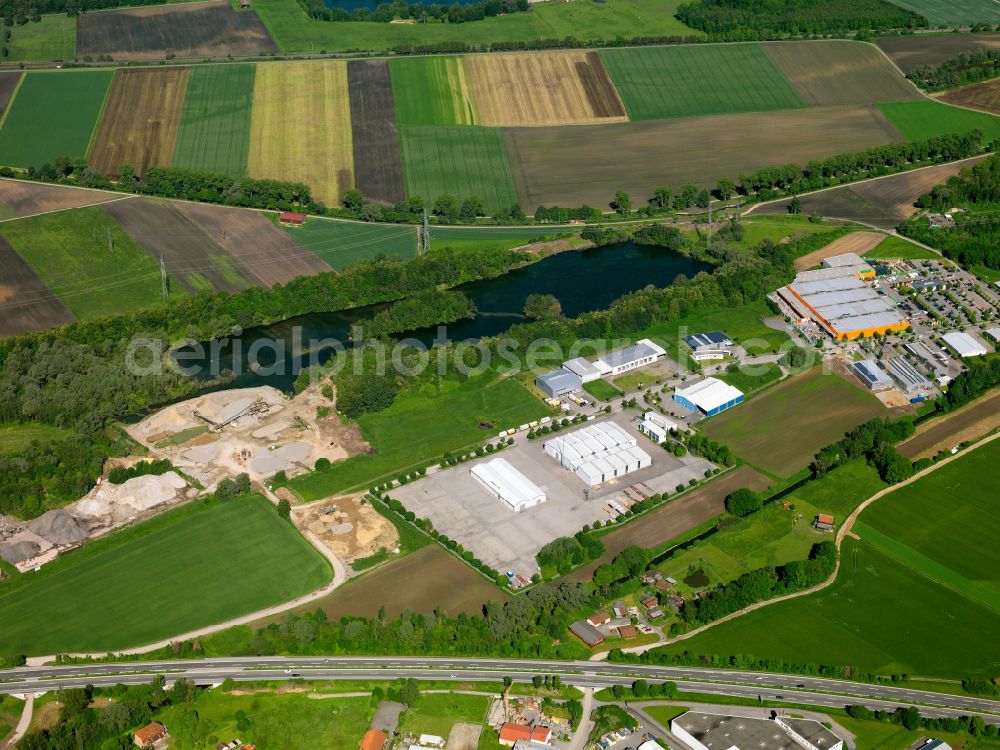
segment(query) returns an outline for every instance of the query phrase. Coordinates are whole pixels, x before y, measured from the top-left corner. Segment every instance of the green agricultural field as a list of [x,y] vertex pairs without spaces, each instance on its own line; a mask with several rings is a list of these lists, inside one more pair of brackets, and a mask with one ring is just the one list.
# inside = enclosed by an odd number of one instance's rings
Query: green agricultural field
[[36,441],[42,443],[54,442],[68,438],[73,434],[71,430],[53,426],[40,424],[12,424],[0,426],[0,454],[9,454],[19,451]]
[[[329,581],[330,565],[263,497],[255,495],[222,503],[188,505],[84,546],[81,550],[50,563],[39,573],[19,579],[0,592],[0,641],[13,653],[48,654],[72,651],[102,651],[149,643],[301,596]],[[184,602],[184,606],[136,607],[137,600],[152,591],[161,602]]]
[[641,120],[788,109],[806,106],[775,64],[759,44],[739,44],[633,48],[602,50],[601,55],[631,119]]
[[557,230],[547,227],[517,227],[431,226],[431,250],[448,248],[461,251],[475,251],[491,249],[507,249],[545,240],[571,236],[567,234],[559,234]]
[[[1000,657],[995,634],[1000,626],[1000,610],[977,599],[955,583],[974,579],[961,571],[974,573],[977,597],[985,593],[996,597],[996,510],[989,505],[990,484],[980,480],[1000,456],[1000,445],[994,442],[879,500],[862,514],[857,529],[861,539],[846,538],[841,554],[841,569],[834,584],[823,592],[755,611],[667,649],[671,651],[689,650],[702,654],[730,655],[751,652],[757,658],[776,658],[798,662],[850,665],[866,671],[905,673],[946,678],[989,675]],[[961,526],[960,541],[955,542],[957,527]]]
[[618,389],[603,379],[597,379],[583,384],[583,388],[588,394],[601,401],[610,401],[623,395]]
[[480,724],[484,721],[492,699],[486,696],[447,693],[445,694],[428,694],[421,696],[416,705],[407,709],[400,718],[399,731],[420,734],[424,733],[447,737],[453,725],[459,722]]
[[747,248],[752,247],[767,239],[778,243],[784,238],[807,233],[811,234],[831,231],[836,228],[826,221],[819,223],[811,222],[808,216],[802,215],[762,215],[753,214],[740,220],[743,227],[743,239],[739,242],[740,246]]
[[[215,747],[215,741],[196,743],[181,742],[179,735],[186,737],[185,730],[192,725],[181,716],[193,708],[198,718],[197,727],[205,730],[203,737],[212,736],[228,740],[238,736],[243,742],[274,750],[299,750],[305,747],[336,748],[351,748],[358,746],[369,724],[370,697],[333,697],[316,701],[304,693],[257,693],[246,695],[236,695],[218,690],[201,692],[192,706],[174,706],[160,711],[154,718],[170,727],[173,737],[172,746],[208,750]],[[237,729],[235,714],[240,710],[250,719],[249,728]]]
[[441,195],[449,194],[460,200],[470,196],[478,196],[485,202],[488,212],[513,206],[517,200],[509,165],[499,129],[477,127],[440,127],[401,127],[400,134],[406,192],[408,196],[420,196],[430,205]]
[[782,370],[775,364],[763,364],[761,365],[753,365],[742,368],[737,368],[735,372],[730,372],[728,369],[718,375],[720,379],[748,394],[780,379]]
[[705,435],[731,447],[735,453],[752,464],[780,477],[788,477],[805,468],[820,449],[837,440],[848,430],[876,416],[888,416],[888,411],[876,397],[859,385],[854,385],[835,373],[823,373],[820,367],[791,378],[753,399],[707,421],[704,428]]
[[465,70],[460,57],[405,57],[390,60],[389,65],[398,125],[474,125],[476,120],[472,99],[469,95],[465,79]]
[[[289,486],[306,501],[320,498],[354,487],[371,484],[377,479],[439,457],[444,453],[483,442],[505,427],[527,423],[550,412],[518,382],[489,373],[461,382],[443,380],[438,387],[429,383],[418,390],[401,393],[392,406],[381,412],[363,415],[359,420],[364,437],[373,447],[374,453],[354,456],[335,464],[328,470],[309,473],[291,480]],[[486,430],[478,427],[481,422],[492,423],[496,427]]]
[[379,256],[409,258],[415,257],[417,250],[417,228],[410,225],[385,225],[312,219],[301,228],[285,228],[286,232],[300,245],[313,253],[336,270],[342,270],[363,261],[375,259]]
[[862,502],[887,486],[881,479],[876,470],[865,461],[852,461],[824,475],[821,479],[809,482],[797,490],[787,498],[788,502],[797,506],[812,508],[819,512],[832,514],[838,524],[845,518]]
[[984,143],[1000,138],[1000,119],[988,114],[954,107],[938,102],[926,99],[877,105],[891,123],[907,140],[914,141],[926,140],[935,136],[948,133],[962,133],[977,129],[984,131]]
[[310,19],[296,0],[259,0],[253,6],[283,53],[308,53],[359,50],[386,50],[399,45],[413,44],[420,45],[459,41],[474,45],[553,38],[574,37],[581,40],[608,39],[641,35],[677,35],[704,36],[701,32],[687,28],[673,17],[681,0],[608,0],[603,3],[581,2],[544,2],[533,5],[530,12],[512,14],[464,24],[392,24],[372,22],[327,22]]
[[246,175],[250,135],[250,126],[256,65],[197,66],[190,70],[172,162],[176,166],[239,176]]
[[935,26],[968,25],[979,23],[1000,23],[1000,7],[992,0],[894,0],[894,4],[913,11],[924,16]]
[[924,248],[900,237],[889,236],[872,250],[865,253],[865,258],[872,259],[898,258],[911,259],[936,259],[941,258],[939,254]]
[[[995,476],[995,468],[1000,457],[1000,446],[994,442],[944,467],[918,482],[898,490],[865,511],[863,519],[868,526],[960,577],[967,581],[991,589],[1000,610],[1000,549],[995,542],[1000,536],[1000,509],[996,502],[996,492],[988,478]],[[932,519],[933,523],[918,523],[913,519]],[[865,534],[861,533],[862,539],[869,541]],[[897,551],[885,550],[894,556]]]
[[113,74],[111,70],[87,71],[31,72],[27,73],[0,129],[0,165],[20,167],[38,166],[51,162],[60,155],[78,158],[86,156]]
[[[2,225],[2,234],[47,285],[78,318],[96,317],[140,309],[162,300],[159,264],[149,253],[133,241],[103,209],[95,206],[47,214],[8,222]],[[175,283],[171,288],[179,293],[182,285]],[[108,243],[109,235],[114,249],[109,253]]]
[[21,25],[16,24],[11,27],[11,38],[7,45],[8,53],[5,60],[12,61],[52,61],[73,60],[75,55],[77,18],[63,14],[42,15],[40,22],[31,22]]

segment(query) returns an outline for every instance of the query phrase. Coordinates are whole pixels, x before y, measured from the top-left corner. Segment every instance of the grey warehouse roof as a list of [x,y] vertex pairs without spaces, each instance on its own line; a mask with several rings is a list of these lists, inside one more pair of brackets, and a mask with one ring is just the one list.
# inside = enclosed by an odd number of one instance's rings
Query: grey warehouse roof
[[723,346],[732,344],[732,342],[723,332],[717,331],[694,334],[684,337],[683,341],[693,350],[701,347],[712,346]]
[[560,369],[538,376],[537,381],[544,383],[552,390],[558,390],[563,388],[578,389],[582,386],[581,378],[577,375],[565,369]]
[[[733,747],[748,750],[801,750],[800,746],[775,721],[734,716],[689,712],[673,720],[710,750],[728,750]],[[806,737],[818,747],[833,748],[841,739],[815,721],[798,720],[793,728],[799,734]],[[815,724],[816,730],[804,725]],[[791,720],[783,720],[790,725]]]
[[641,343],[636,344],[610,353],[602,358],[605,363],[612,368],[651,356],[655,357],[658,353],[648,345]]

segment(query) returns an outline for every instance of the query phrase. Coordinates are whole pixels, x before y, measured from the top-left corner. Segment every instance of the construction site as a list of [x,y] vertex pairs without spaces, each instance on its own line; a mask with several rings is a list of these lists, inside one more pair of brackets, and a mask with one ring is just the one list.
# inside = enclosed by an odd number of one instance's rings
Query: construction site
[[315,385],[290,399],[276,388],[264,387],[227,390],[207,394],[169,406],[128,428],[129,434],[157,458],[165,458],[210,491],[223,479],[247,473],[253,480],[264,483],[280,471],[291,477],[313,469],[317,460],[337,461],[352,455],[370,450],[355,426],[344,426],[335,415],[332,401]]
[[[322,500],[292,509],[292,520],[300,531],[318,547],[325,547],[344,563],[350,563],[373,555],[383,550],[389,553],[399,553],[399,536],[395,526],[364,499],[365,492],[354,495]],[[277,494],[283,495],[279,489]]]

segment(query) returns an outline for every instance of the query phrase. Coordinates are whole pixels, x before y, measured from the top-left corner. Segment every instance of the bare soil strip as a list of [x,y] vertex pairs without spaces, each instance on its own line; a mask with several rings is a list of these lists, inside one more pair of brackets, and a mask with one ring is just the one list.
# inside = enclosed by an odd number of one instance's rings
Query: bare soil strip
[[76,319],[65,305],[59,300],[5,239],[0,236],[0,337],[6,337],[72,322]]
[[122,197],[113,193],[39,183],[0,179],[0,203],[4,206],[16,217],[26,217],[48,212],[91,205],[112,200],[117,200]]
[[944,33],[940,34],[922,34],[881,37],[876,43],[905,74],[917,67],[924,65],[937,65],[961,53],[1000,47],[1000,34],[995,33],[979,34],[961,34]]
[[852,232],[811,253],[796,259],[794,264],[797,271],[805,270],[818,265],[825,259],[846,253],[855,253],[861,256],[873,249],[885,239],[887,235],[877,232]]
[[21,71],[15,72],[0,72],[0,118],[1,120],[10,102],[11,98],[19,83],[23,75]]
[[200,226],[214,241],[231,255],[259,285],[269,287],[297,277],[332,271],[331,267],[315,255],[299,246],[287,233],[276,226],[264,216],[254,211],[235,208],[192,203],[174,203],[174,207]]
[[387,60],[374,61],[349,61],[348,66],[348,77],[356,187],[368,198],[387,203],[395,203],[405,199],[402,157],[396,125],[394,100]]
[[918,428],[914,435],[898,446],[900,453],[912,460],[933,456],[943,450],[949,450],[965,441],[979,438],[1000,427],[1000,389],[991,395],[973,402],[945,416],[932,420]]
[[948,103],[964,107],[968,107],[1000,115],[1000,80],[995,80],[979,83],[946,92],[936,98]]
[[89,158],[89,163],[106,175],[118,175],[122,165],[132,165],[140,175],[151,165],[169,165],[172,159],[188,75],[188,68],[142,69],[120,69],[116,73]]

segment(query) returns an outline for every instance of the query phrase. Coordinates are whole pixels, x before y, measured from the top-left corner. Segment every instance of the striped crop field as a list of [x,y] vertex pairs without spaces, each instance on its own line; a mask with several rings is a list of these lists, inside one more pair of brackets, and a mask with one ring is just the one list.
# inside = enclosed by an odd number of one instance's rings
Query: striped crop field
[[250,128],[255,72],[254,64],[195,67],[190,71],[171,165],[240,176],[246,174],[250,137]]
[[21,167],[40,166],[61,155],[77,158],[86,156],[113,75],[112,71],[73,71],[31,72],[26,74],[8,111],[0,133],[0,165]]
[[759,44],[731,44],[603,50],[601,56],[632,120],[641,120],[788,109],[802,107],[804,103],[785,77]]
[[449,194],[460,200],[474,195],[482,198],[489,212],[512,206],[517,200],[510,169],[499,131],[493,128],[473,127],[406,127],[400,129],[406,191],[407,197],[420,196],[430,205],[440,195]]
[[391,60],[389,64],[398,125],[476,125],[475,112],[466,81],[465,67],[459,57],[404,57]]
[[354,165],[346,61],[318,61],[314,62],[266,63],[257,66],[251,123],[248,174],[253,177],[303,182],[311,187],[314,198],[330,205],[339,204],[344,193],[354,185]]

